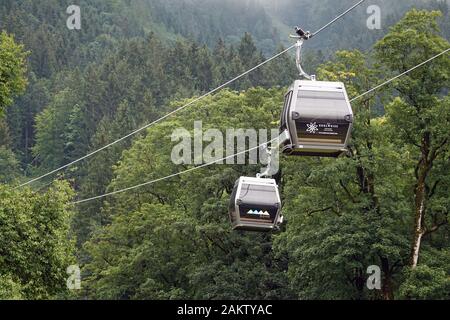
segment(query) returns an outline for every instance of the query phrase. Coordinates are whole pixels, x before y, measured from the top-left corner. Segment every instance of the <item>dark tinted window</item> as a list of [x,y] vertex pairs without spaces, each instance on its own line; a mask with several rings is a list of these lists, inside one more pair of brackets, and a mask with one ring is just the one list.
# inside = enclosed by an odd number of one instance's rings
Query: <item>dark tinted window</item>
[[256,204],[263,206],[273,206],[279,202],[277,195],[276,188],[275,186],[258,185],[248,184],[243,184],[241,190],[239,197],[240,200],[245,203]]
[[238,208],[240,209],[240,214],[241,222],[248,222],[253,223],[257,222],[262,223],[268,223],[273,224],[276,218],[279,208],[274,206],[262,207],[257,207],[249,205],[242,205]]
[[300,114],[302,118],[315,119],[344,119],[349,113],[349,106],[343,92],[334,92],[302,90],[300,90],[298,94],[297,107],[296,109]]
[[286,121],[287,119],[287,115],[289,111],[289,107],[291,103],[293,93],[290,91],[287,95],[286,93],[284,105],[281,118],[281,129],[283,132],[286,128],[287,130],[287,125]]

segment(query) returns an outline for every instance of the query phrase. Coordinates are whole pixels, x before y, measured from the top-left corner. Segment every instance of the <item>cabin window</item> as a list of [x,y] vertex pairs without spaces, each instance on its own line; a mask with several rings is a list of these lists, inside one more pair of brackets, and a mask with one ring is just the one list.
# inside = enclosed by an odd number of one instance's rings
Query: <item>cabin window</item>
[[240,191],[239,199],[243,202],[249,204],[257,204],[263,206],[273,206],[279,202],[275,186],[260,185],[250,184],[243,184],[241,188],[241,193]]
[[301,114],[301,118],[316,119],[326,119],[342,121],[349,113],[349,105],[343,92],[330,92],[322,91],[300,90],[298,94],[297,106],[296,110]]
[[281,120],[281,131],[283,131],[287,129],[288,114],[290,107],[290,106],[292,99],[293,92],[291,91],[286,94],[285,99],[282,115]]

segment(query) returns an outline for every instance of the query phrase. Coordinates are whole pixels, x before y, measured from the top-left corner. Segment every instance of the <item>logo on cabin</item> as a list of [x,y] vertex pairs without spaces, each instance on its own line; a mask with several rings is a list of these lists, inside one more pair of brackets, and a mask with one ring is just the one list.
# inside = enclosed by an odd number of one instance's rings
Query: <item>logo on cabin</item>
[[252,215],[268,216],[270,216],[270,214],[266,211],[263,212],[262,210],[260,211],[256,210],[252,211],[254,210],[249,210],[247,213],[247,214]]
[[316,122],[312,123],[312,122],[309,124],[307,124],[307,128],[306,132],[309,133],[314,134],[318,132],[319,130],[318,126]]

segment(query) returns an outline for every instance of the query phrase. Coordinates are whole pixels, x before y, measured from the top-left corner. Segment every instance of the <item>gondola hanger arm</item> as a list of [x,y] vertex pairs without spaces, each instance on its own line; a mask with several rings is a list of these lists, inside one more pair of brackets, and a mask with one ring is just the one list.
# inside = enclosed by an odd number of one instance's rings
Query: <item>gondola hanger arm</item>
[[294,28],[296,33],[296,35],[290,35],[291,38],[307,40],[311,38],[312,36],[311,32],[309,31],[305,31],[299,27],[298,26]]
[[278,138],[277,138],[272,142],[270,148],[267,144],[263,147],[268,156],[268,166],[263,169],[261,173],[257,174],[257,178],[269,178],[273,176],[278,172],[279,166],[275,166],[275,163],[279,163],[279,152],[277,152],[280,146],[284,143],[290,140],[290,135],[288,130],[286,130],[280,134]]
[[299,27],[295,27],[296,35],[290,35],[291,38],[297,39],[296,46],[295,44],[296,50],[296,65],[299,72],[300,76],[305,78],[309,80],[315,81],[316,80],[316,76],[314,75],[310,75],[304,71],[303,67],[302,66],[302,49],[304,41],[309,40],[312,36],[312,34],[308,31],[304,31],[300,28]]

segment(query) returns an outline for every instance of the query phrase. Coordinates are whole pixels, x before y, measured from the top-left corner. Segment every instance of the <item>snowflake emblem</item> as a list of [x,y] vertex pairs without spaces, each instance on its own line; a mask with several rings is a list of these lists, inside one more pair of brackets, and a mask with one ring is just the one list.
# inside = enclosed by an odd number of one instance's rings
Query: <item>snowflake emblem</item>
[[309,124],[307,124],[307,128],[306,132],[313,134],[317,133],[319,130],[318,126],[316,122],[312,123],[312,122]]

